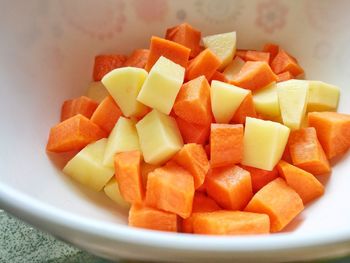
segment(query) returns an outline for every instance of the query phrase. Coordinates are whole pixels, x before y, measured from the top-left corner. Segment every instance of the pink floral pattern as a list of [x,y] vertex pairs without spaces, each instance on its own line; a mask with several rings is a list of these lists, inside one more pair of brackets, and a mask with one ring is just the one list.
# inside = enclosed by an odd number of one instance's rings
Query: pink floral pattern
[[62,14],[71,27],[92,38],[96,38],[101,40],[112,38],[115,34],[120,32],[123,30],[123,26],[126,20],[124,13],[124,2],[121,0],[109,0],[99,1],[97,5],[95,0],[77,0],[73,1],[67,0],[61,0]]
[[262,29],[267,33],[274,33],[275,31],[283,29],[286,24],[286,19],[288,12],[288,8],[283,3],[283,2],[276,0],[266,0],[268,1],[263,1],[258,4],[257,7],[257,12],[256,25]]
[[153,1],[145,0],[132,0],[132,5],[135,11],[138,18],[145,22],[152,22],[163,21],[168,13],[169,11],[168,1],[166,0],[151,0]]

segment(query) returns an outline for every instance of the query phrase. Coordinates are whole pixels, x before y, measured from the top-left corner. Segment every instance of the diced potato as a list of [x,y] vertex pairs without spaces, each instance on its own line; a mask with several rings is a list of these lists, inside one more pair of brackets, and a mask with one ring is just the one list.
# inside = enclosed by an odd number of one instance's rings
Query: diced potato
[[114,157],[116,153],[136,150],[140,150],[139,141],[138,135],[135,126],[135,122],[129,119],[122,117],[120,117],[117,122],[115,126],[111,132],[109,136],[104,156],[103,164],[109,167],[114,167]]
[[223,73],[228,80],[231,81],[232,81],[235,75],[237,75],[245,63],[245,61],[239,57],[236,57],[228,64],[223,72]]
[[130,204],[124,200],[120,193],[118,184],[115,178],[113,177],[106,185],[104,188],[104,191],[107,196],[121,207],[125,208],[129,208],[130,206]]
[[244,89],[219,81],[213,80],[211,83],[211,101],[212,111],[214,116],[217,123],[229,123],[237,109],[248,94],[249,90]]
[[176,123],[175,119],[156,110],[154,110],[149,113],[141,120],[136,124],[136,127],[140,141],[140,144],[144,158],[145,162],[156,165],[159,165],[169,160],[175,153],[181,149],[183,145],[183,141],[179,130]]
[[242,164],[270,171],[273,170],[274,167],[281,158],[288,140],[290,130],[289,128],[281,124],[275,122],[269,121],[248,117],[247,116],[246,121],[244,135],[244,148],[243,159]]
[[267,86],[261,89],[260,89],[253,93],[253,100],[256,111],[258,113],[267,118],[278,118],[280,115],[280,109],[278,97],[277,92],[277,86],[275,82],[273,82]]
[[306,110],[308,101],[308,97],[309,85],[308,81],[302,80],[290,80],[286,81],[277,83],[277,91],[280,108],[282,118],[284,125],[288,126],[291,130],[299,129],[301,126],[305,117]]
[[143,85],[141,90],[137,98],[137,100],[148,106],[161,112],[169,115],[175,101],[177,95],[183,83],[184,79],[185,69],[181,66],[162,56],[161,56],[152,68],[146,80]]
[[308,102],[307,111],[311,112],[312,111],[334,111],[337,109],[339,100],[340,92],[339,88],[336,86],[320,81],[308,81],[309,83],[309,98]]
[[142,116],[147,112],[147,107],[138,101],[136,99],[145,80],[148,74],[144,69],[131,67],[124,67],[113,70],[107,74],[103,77],[102,82],[105,86],[120,108],[124,116],[128,117],[135,116]]
[[210,49],[211,50],[219,57],[221,61],[221,65],[219,69],[220,70],[224,69],[232,60],[235,54],[236,50],[236,32],[227,32],[229,33],[218,34],[207,36],[202,39],[205,47]]
[[95,82],[91,82],[87,90],[86,95],[88,97],[94,100],[99,103],[106,98],[109,94],[107,90],[100,80]]
[[114,174],[114,168],[103,166],[103,158],[107,142],[107,139],[104,138],[100,140],[88,145],[83,149],[67,163],[63,170],[63,172],[77,181],[95,191],[100,191],[111,178]]

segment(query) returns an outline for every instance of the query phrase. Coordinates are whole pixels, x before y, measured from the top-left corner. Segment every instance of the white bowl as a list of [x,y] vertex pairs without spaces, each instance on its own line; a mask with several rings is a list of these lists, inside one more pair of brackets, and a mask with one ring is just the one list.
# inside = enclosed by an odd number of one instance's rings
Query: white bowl
[[128,53],[135,47],[148,47],[151,34],[163,36],[166,28],[185,20],[202,30],[203,34],[237,30],[239,48],[261,48],[265,42],[277,42],[297,57],[306,70],[308,79],[317,79],[339,85],[342,91],[339,111],[349,113],[350,37],[349,1],[287,1],[263,0],[259,1],[207,0],[185,1],[155,0],[117,0],[105,1],[83,0],[59,0],[4,1],[0,9],[0,71],[1,81],[0,94],[1,100],[0,181],[0,197],[1,207],[22,219],[66,241],[102,257],[113,259],[121,257],[146,260],[189,261],[238,260],[266,262],[308,259],[343,255],[350,252],[350,178],[349,174],[350,164],[349,153],[335,165],[331,178],[322,178],[327,183],[325,195],[307,207],[300,217],[283,233],[266,236],[237,237],[213,237],[166,233],[130,228],[126,225],[126,212],[118,208],[101,193],[94,193],[76,184],[60,172],[63,161],[55,156],[49,155],[44,151],[49,128],[58,121],[62,100],[83,94],[90,81],[94,55],[101,53]]

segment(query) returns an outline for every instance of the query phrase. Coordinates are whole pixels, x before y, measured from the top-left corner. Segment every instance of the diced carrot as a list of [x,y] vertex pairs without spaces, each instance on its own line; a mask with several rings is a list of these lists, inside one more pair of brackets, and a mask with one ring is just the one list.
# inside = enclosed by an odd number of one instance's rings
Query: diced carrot
[[237,49],[235,53],[235,56],[239,57],[244,60],[245,60],[245,55],[246,57],[247,50]]
[[248,50],[245,55],[245,60],[248,61],[266,61],[264,62],[269,63],[270,59],[270,53],[266,52],[257,51],[253,50]]
[[289,149],[293,164],[302,169],[316,175],[327,173],[331,171],[330,166],[323,149],[319,142],[317,137],[315,128],[311,127],[303,128],[299,130],[292,131],[290,134],[288,144]]
[[308,121],[309,125],[315,128],[317,133],[317,136],[325,152],[326,156],[330,159],[339,156],[343,154],[349,149],[350,145],[350,114],[342,114],[334,112],[312,112],[308,114]]
[[214,81],[212,80],[217,80],[219,81],[228,83],[229,81],[224,74],[218,71],[215,71],[215,72],[209,82]]
[[210,80],[221,64],[221,60],[209,49],[207,48],[190,61],[187,67],[186,72],[186,76],[185,76],[187,80],[191,80],[203,75],[208,79],[206,80]]
[[100,127],[84,116],[80,114],[78,114],[62,122],[51,128],[47,145],[47,151],[54,152],[64,152],[76,150],[80,150],[90,143],[91,143],[100,139],[106,137],[106,134]]
[[97,102],[85,96],[82,96],[75,99],[68,100],[64,101],[64,102],[61,109],[61,122],[65,120],[78,114],[80,114],[88,118],[90,118],[98,106]]
[[209,196],[215,200],[220,206],[226,209],[235,210],[240,210],[244,208],[249,202],[253,195],[252,190],[251,177],[249,172],[239,167],[240,166],[232,165],[234,166],[229,166],[217,168],[212,168],[208,174],[206,178],[206,190]]
[[263,187],[270,182],[277,178],[278,178],[278,172],[276,167],[271,171],[269,171],[253,167],[242,165],[241,166],[242,168],[250,173],[251,177],[253,194],[257,192]]
[[209,84],[207,80],[204,76],[200,76],[182,85],[175,102],[173,108],[176,115],[182,119],[188,122],[200,125],[205,125],[211,121],[211,113],[210,92],[210,88]]
[[167,29],[166,34],[166,39],[173,41],[182,45],[190,49],[191,49],[190,58],[194,57],[200,52],[200,48],[201,32],[197,30],[187,23],[183,23],[179,25],[172,28]]
[[146,189],[147,185],[148,174],[158,168],[160,167],[158,165],[154,165],[146,163],[147,162],[142,162],[141,165],[141,174],[142,178],[143,188]]
[[283,160],[289,163],[293,163],[292,162],[291,156],[289,151],[289,147],[285,147],[285,149],[281,158],[281,160]]
[[274,59],[272,60],[271,65],[272,70],[277,74],[279,74],[288,71],[294,76],[296,76],[300,75],[304,73],[304,71],[294,58],[292,57],[286,52],[282,49],[280,49],[278,53]]
[[199,125],[188,122],[178,117],[175,118],[179,129],[185,143],[192,143],[203,144],[207,142],[209,138],[210,130],[210,121],[208,124],[204,125]]
[[278,171],[280,176],[284,178],[289,186],[293,188],[299,195],[303,201],[304,204],[308,203],[316,198],[321,196],[324,192],[324,187],[312,174],[305,171],[282,160],[277,164]]
[[91,117],[91,121],[98,125],[109,135],[118,120],[122,113],[120,109],[114,100],[111,96],[107,96],[99,105]]
[[267,234],[270,232],[270,222],[269,218],[266,214],[250,213],[251,212],[234,211],[218,210],[220,211],[197,213],[194,214],[193,226],[193,230],[196,234],[219,235],[244,235]]
[[130,209],[129,213],[128,222],[129,226],[148,229],[163,231],[177,232],[178,228],[177,215],[175,214],[163,211],[150,207],[140,204],[133,204]]
[[191,173],[194,179],[194,185],[195,189],[199,188],[203,184],[205,177],[208,172],[209,168],[209,162],[203,147],[202,145],[193,143],[185,144],[181,150],[173,157],[173,160],[179,165]]
[[140,165],[141,165],[141,155],[140,151],[136,150],[137,151],[122,152],[115,155],[114,163],[116,179],[118,183],[119,189],[121,195],[127,202],[132,203],[142,203],[144,195],[143,183],[142,181]]
[[184,46],[169,40],[154,36],[152,36],[151,40],[149,57],[145,68],[149,72],[153,66],[161,56],[163,56],[171,60],[175,63],[180,65],[185,68],[186,68],[191,50]]
[[187,218],[191,215],[194,192],[194,182],[193,177],[190,173],[174,162],[168,162],[164,167],[159,168],[148,174],[146,197],[146,204],[153,207],[177,214],[178,215],[183,218]]
[[277,75],[277,82],[287,81],[288,80],[296,78],[288,71],[278,74]]
[[251,92],[247,94],[247,95],[242,102],[236,111],[231,121],[231,123],[236,124],[245,124],[246,117],[258,118],[257,117],[257,115],[254,104],[253,99],[252,93]]
[[243,125],[239,124],[211,124],[210,141],[210,161],[211,167],[218,167],[236,164],[241,162],[243,155]]
[[[205,193],[196,192],[194,196],[192,208],[192,213],[203,212],[209,212],[216,211],[221,209],[214,200],[204,194]],[[189,218],[183,220],[182,223],[182,232],[187,233],[193,233],[193,221],[194,217],[190,216]]]
[[267,45],[266,43],[263,49],[263,52],[267,52],[270,53],[270,62],[272,62],[274,58],[275,58],[279,51],[279,46],[275,44],[271,43],[267,43]]
[[108,73],[114,69],[122,67],[127,58],[123,55],[99,55],[95,57],[95,60],[93,72],[93,80],[96,81],[101,81],[102,78]]
[[210,144],[209,143],[205,145],[204,148],[205,151],[208,158],[209,160],[210,158]]
[[241,70],[232,80],[232,84],[243,88],[252,90],[256,90],[260,88],[265,87],[269,84],[277,80],[277,77],[271,69],[268,63],[260,61],[247,61],[244,65]]
[[149,54],[150,53],[149,49],[135,49],[132,54],[128,57],[124,63],[123,67],[131,67],[144,68],[148,60]]
[[282,178],[277,178],[265,186],[259,191],[255,194],[245,209],[245,211],[259,213],[267,214],[270,218],[270,224],[271,222],[270,231],[273,232],[277,232],[281,230],[291,222],[304,208],[302,200],[295,190],[289,186],[287,184]]

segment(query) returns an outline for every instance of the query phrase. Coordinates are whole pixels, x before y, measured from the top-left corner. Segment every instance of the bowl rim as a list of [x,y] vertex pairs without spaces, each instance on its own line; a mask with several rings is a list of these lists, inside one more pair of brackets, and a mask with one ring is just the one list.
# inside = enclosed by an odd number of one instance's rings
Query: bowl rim
[[102,224],[99,220],[82,217],[47,204],[37,199],[22,193],[0,182],[0,207],[16,216],[20,218],[30,218],[31,223],[38,221],[45,222],[50,225],[54,224],[65,229],[76,231],[93,236],[118,242],[125,243],[147,247],[159,247],[157,248],[191,251],[224,252],[236,253],[243,252],[254,252],[293,250],[326,246],[350,242],[350,229],[318,234],[306,234],[290,235],[287,233],[279,233],[271,235],[257,236],[209,236],[155,231],[130,227],[125,225],[106,222]]

